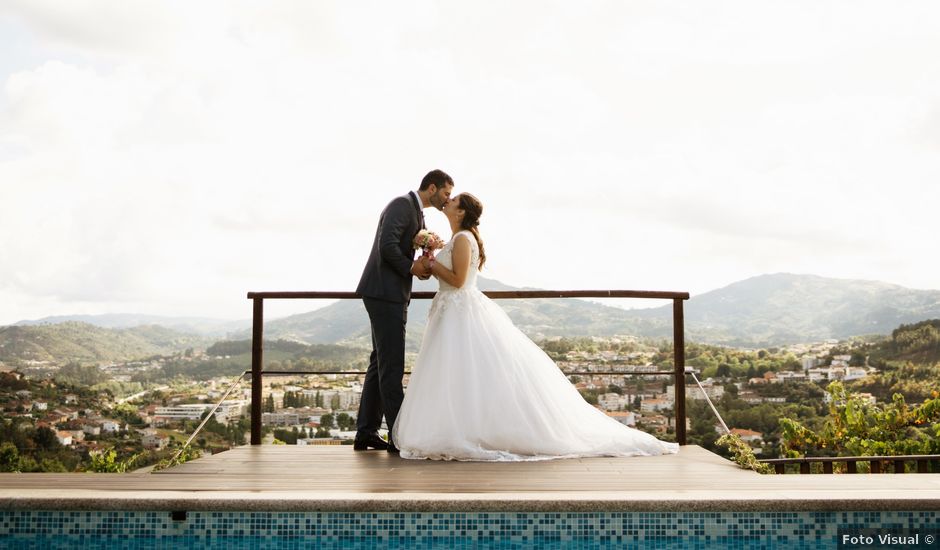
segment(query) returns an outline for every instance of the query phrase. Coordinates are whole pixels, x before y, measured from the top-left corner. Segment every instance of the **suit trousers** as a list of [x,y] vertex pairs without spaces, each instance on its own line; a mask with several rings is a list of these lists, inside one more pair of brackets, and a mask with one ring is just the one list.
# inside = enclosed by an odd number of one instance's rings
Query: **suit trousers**
[[405,333],[408,303],[398,303],[369,298],[362,299],[369,316],[373,348],[362,390],[356,429],[360,432],[374,432],[379,429],[383,413],[390,433],[404,398],[402,382],[404,373],[405,351]]

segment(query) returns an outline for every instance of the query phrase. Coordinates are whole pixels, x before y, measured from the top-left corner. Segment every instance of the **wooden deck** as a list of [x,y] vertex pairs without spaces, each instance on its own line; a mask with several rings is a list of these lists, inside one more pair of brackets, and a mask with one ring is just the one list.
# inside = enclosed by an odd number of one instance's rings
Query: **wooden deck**
[[522,463],[493,463],[414,461],[379,451],[354,452],[350,446],[245,446],[156,473],[104,474],[0,474],[0,509],[240,510],[471,511],[527,510],[532,511],[646,510],[707,511],[756,510],[940,510],[940,474],[824,475],[761,475],[740,469],[726,460],[695,446],[684,446],[678,455],[658,457],[576,459]]

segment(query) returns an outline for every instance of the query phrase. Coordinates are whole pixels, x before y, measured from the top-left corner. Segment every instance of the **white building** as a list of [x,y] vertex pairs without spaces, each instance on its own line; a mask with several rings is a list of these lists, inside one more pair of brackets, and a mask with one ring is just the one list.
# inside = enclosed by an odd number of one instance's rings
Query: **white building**
[[605,413],[610,417],[627,426],[634,427],[636,423],[637,418],[635,413],[631,412],[623,411],[613,411]]
[[85,434],[90,435],[100,435],[101,431],[101,425],[91,423],[87,423],[82,426],[82,430]]
[[292,426],[300,424],[300,415],[296,412],[279,411],[277,412],[266,412],[262,413],[262,425],[283,426]]
[[215,413],[215,417],[218,422],[225,424],[232,421],[236,421],[248,411],[249,401],[245,400],[231,400],[221,403]]
[[169,422],[177,422],[185,420],[199,420],[206,411],[210,409],[214,405],[210,404],[201,403],[199,404],[188,404],[165,407],[157,407],[154,412],[153,419],[153,424],[156,426],[164,425]]
[[[715,384],[711,379],[707,379],[701,382],[705,392],[713,401],[721,398],[724,393],[724,389],[723,385]],[[685,392],[687,399],[704,400],[705,398],[701,390],[697,385],[694,384],[690,385],[686,385]],[[674,385],[668,385],[666,392],[670,399],[674,399]]]
[[102,431],[109,433],[115,433],[119,431],[121,427],[119,423],[111,420],[103,420],[101,427]]
[[69,420],[74,420],[78,418],[78,411],[67,408],[58,408],[53,411],[53,413]]
[[142,444],[144,448],[159,450],[165,448],[169,441],[169,437],[157,433],[157,431],[149,430],[142,436]]
[[[360,396],[359,393],[350,391],[335,391],[330,390],[321,392],[324,407],[336,410],[349,408],[354,404],[358,402]],[[333,402],[338,400],[338,404]],[[338,406],[333,406],[335,404]]]
[[832,374],[831,369],[827,367],[816,367],[808,370],[809,380],[812,382],[816,382],[826,380],[832,380],[831,376]]
[[623,395],[615,393],[606,393],[598,396],[598,403],[601,408],[605,410],[615,410],[627,408],[633,404],[633,397],[629,395]]
[[806,379],[806,373],[802,372],[788,371],[781,371],[776,373],[777,378],[782,381],[801,381]]
[[66,446],[71,445],[73,440],[71,433],[67,431],[57,431],[56,434],[57,439],[61,445]]
[[844,369],[843,380],[847,381],[859,379],[864,378],[868,373],[866,369],[862,367],[845,366]]
[[652,399],[644,399],[641,403],[641,412],[657,412],[672,407],[673,401],[662,398],[654,398]]
[[737,435],[745,442],[752,446],[758,446],[762,445],[763,441],[761,432],[745,429],[734,428],[730,430],[733,434]]

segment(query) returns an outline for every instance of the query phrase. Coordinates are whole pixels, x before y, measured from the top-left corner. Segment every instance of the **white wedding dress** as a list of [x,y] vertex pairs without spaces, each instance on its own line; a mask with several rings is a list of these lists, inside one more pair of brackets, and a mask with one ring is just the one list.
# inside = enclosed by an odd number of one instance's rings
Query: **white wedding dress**
[[587,403],[557,366],[543,351],[515,326],[505,312],[477,288],[479,257],[478,245],[470,232],[461,231],[437,254],[437,261],[452,270],[451,250],[456,238],[468,238],[472,249],[471,268],[463,287],[455,288],[442,281],[430,309],[427,326],[402,406],[393,427],[393,438],[402,458],[478,461],[523,461],[596,456],[649,456],[678,452],[678,444],[661,441],[649,434],[623,425]]

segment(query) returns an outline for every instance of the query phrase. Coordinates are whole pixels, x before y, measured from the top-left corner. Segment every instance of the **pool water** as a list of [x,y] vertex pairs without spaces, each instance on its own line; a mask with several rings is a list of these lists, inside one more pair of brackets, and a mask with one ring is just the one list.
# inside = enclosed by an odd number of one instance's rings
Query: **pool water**
[[[729,548],[751,549],[798,548],[864,548],[838,544],[844,532],[921,533],[921,537],[940,530],[940,512],[590,512],[394,513],[189,511],[183,517],[163,511],[0,511],[0,548],[117,548],[142,549],[215,548],[229,550],[279,548],[303,548],[344,549],[352,548],[465,549],[569,549],[657,548],[666,549]],[[940,549],[940,543],[902,547]]]

